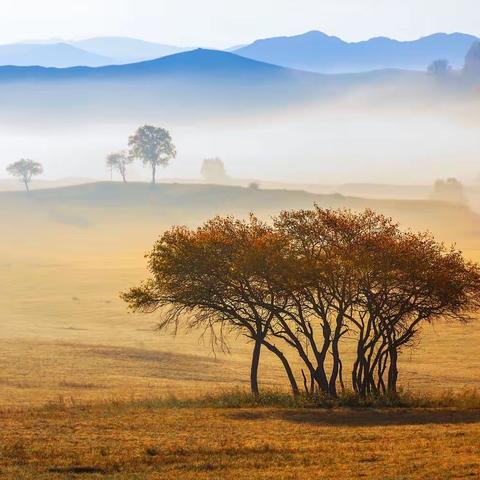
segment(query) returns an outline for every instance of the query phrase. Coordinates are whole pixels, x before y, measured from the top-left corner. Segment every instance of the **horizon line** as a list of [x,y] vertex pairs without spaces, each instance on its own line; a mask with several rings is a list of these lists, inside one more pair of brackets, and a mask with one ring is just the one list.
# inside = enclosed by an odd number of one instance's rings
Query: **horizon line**
[[224,50],[235,49],[250,45],[257,41],[279,38],[292,38],[305,35],[312,33],[320,33],[331,38],[337,38],[348,44],[353,44],[365,42],[382,38],[403,43],[413,42],[436,35],[467,35],[480,38],[480,34],[458,31],[438,31],[418,36],[401,39],[391,36],[378,34],[367,38],[356,40],[345,40],[342,36],[328,33],[319,29],[315,29],[287,35],[281,34],[255,38],[252,40],[246,40],[242,42],[237,42],[233,45],[220,47],[212,44],[205,44],[201,42],[195,45],[181,45],[175,42],[152,40],[135,36],[114,34],[83,36],[69,38],[55,37],[49,37],[29,39],[24,39],[5,41],[0,41],[0,46],[19,45],[49,45],[66,44],[71,45],[75,43],[95,39],[127,39],[160,45],[185,49],[194,49],[198,48]]

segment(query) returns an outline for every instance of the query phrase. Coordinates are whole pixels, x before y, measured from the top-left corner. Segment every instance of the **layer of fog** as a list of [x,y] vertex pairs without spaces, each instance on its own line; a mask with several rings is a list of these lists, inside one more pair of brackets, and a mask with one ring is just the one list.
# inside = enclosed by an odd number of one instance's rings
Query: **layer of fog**
[[[334,184],[355,182],[410,184],[431,184],[437,178],[456,177],[468,184],[473,182],[480,172],[480,129],[474,119],[479,107],[467,104],[456,108],[392,107],[370,108],[348,105],[297,108],[274,113],[239,118],[234,115],[215,120],[182,118],[170,119],[167,114],[147,115],[144,122],[162,125],[170,130],[178,151],[178,157],[160,175],[164,177],[183,179],[198,179],[203,158],[215,156],[223,160],[230,177],[288,182]],[[105,156],[112,151],[126,148],[128,138],[139,124],[134,121],[109,122],[87,121],[43,125],[39,117],[37,126],[29,120],[27,128],[20,123],[0,125],[0,178],[6,177],[5,166],[20,158],[31,158],[42,163],[45,171],[43,178],[82,177],[103,180],[110,180],[110,170],[105,167]],[[128,175],[131,180],[147,180],[150,172],[137,162],[130,166]]]

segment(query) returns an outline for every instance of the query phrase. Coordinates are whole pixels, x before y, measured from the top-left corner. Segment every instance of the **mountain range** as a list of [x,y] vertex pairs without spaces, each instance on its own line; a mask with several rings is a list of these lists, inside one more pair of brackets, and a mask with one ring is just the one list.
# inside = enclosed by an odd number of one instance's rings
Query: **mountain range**
[[44,44],[20,43],[0,46],[0,65],[31,66],[39,66],[64,68],[79,65],[86,65],[94,67],[112,63],[112,59],[104,56],[89,52],[66,43]]
[[9,121],[16,118],[24,122],[36,112],[46,117],[57,114],[71,116],[80,112],[90,116],[99,115],[114,118],[138,116],[144,118],[159,112],[181,111],[193,116],[201,110],[214,112],[233,108],[252,110],[274,104],[288,105],[290,101],[308,100],[322,91],[326,93],[329,88],[338,88],[337,82],[332,78],[312,73],[297,71],[245,58],[228,52],[198,49],[193,51],[179,53],[154,60],[124,65],[114,65],[94,68],[89,67],[56,68],[9,66],[0,67],[0,118]]
[[0,45],[0,65],[25,66],[37,66],[63,68],[78,66],[85,66],[94,67],[118,64],[134,63],[158,58],[188,50],[183,48],[124,37],[97,37],[78,41],[62,41],[57,39],[43,42],[34,41],[3,45]]
[[249,45],[237,49],[234,53],[253,59],[291,68],[324,73],[336,73],[357,72],[389,68],[425,71],[432,62],[439,59],[445,59],[455,68],[463,67],[466,54],[471,46],[478,41],[477,37],[460,33],[447,34],[441,33],[435,34],[412,41],[399,41],[383,37],[373,38],[366,41],[349,43],[335,36],[330,36],[318,31],[312,31],[304,34],[290,37],[278,37],[258,40]]
[[[96,67],[47,68],[43,67],[9,66],[0,67],[0,122],[37,122],[40,117],[44,123],[50,118],[62,121],[84,118],[121,121],[125,119],[143,121],[147,118],[156,118],[160,115],[199,117],[247,113],[264,112],[277,108],[310,104],[314,102],[334,102],[337,98],[358,95],[365,99],[370,96],[382,102],[409,102],[427,101],[441,93],[442,99],[472,91],[470,77],[456,73],[442,79],[423,72],[390,69],[350,74],[322,74],[287,68],[247,58],[225,51],[197,49],[143,62]],[[479,85],[480,77],[475,73],[472,77],[473,86]]]
[[[446,34],[439,33],[411,41],[402,41],[381,37],[359,42],[347,42],[335,36],[330,36],[318,31],[314,31],[290,37],[277,37],[258,40],[249,45],[234,47],[226,50],[250,59],[290,68],[320,73],[340,73],[361,72],[389,68],[425,71],[429,64],[438,59],[447,59],[454,68],[462,67],[466,53],[474,42],[479,41],[477,37],[461,33]],[[155,59],[194,49],[161,44],[125,37],[96,37],[78,41],[68,41],[34,42],[0,45],[0,65],[59,67],[88,66],[93,67],[134,63]]]
[[69,42],[74,46],[83,50],[104,57],[108,57],[114,61],[111,63],[120,64],[133,63],[155,59],[193,49],[174,46],[156,43],[133,38],[121,37],[95,37],[89,39]]

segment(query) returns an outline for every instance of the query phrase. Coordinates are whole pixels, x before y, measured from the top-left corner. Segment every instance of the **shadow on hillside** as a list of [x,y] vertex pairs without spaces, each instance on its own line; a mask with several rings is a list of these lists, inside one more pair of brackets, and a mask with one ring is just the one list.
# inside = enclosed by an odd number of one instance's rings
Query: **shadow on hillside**
[[255,412],[239,412],[228,416],[237,420],[255,420],[278,419],[293,423],[326,426],[384,426],[440,424],[451,425],[480,423],[480,410],[459,410],[444,408],[434,409],[349,409],[304,411],[294,410]]

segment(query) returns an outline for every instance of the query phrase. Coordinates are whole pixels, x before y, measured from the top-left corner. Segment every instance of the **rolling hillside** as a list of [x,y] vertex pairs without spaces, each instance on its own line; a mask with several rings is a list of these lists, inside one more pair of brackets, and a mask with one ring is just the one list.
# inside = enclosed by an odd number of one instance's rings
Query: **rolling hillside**
[[144,183],[124,183],[101,182],[66,187],[37,190],[27,194],[23,192],[0,192],[0,218],[5,222],[15,219],[28,219],[38,225],[48,221],[54,224],[86,228],[106,224],[127,224],[159,223],[165,226],[178,223],[194,224],[208,217],[219,214],[247,215],[252,212],[266,218],[284,209],[310,208],[315,204],[325,208],[346,208],[357,209],[372,208],[396,219],[404,226],[422,230],[428,229],[448,241],[464,240],[468,248],[480,233],[480,217],[466,207],[452,204],[425,200],[404,200],[370,199],[344,196],[339,194],[320,195],[298,190],[268,190],[229,186],[190,184],[158,184],[154,186]]
[[[199,344],[197,332],[174,339],[169,335],[153,334],[159,316],[131,315],[119,297],[119,292],[146,279],[146,253],[164,230],[175,224],[194,226],[215,214],[232,214],[245,217],[252,210],[263,220],[285,208],[309,208],[315,202],[325,207],[375,208],[416,229],[431,229],[439,239],[456,242],[468,258],[480,259],[480,218],[465,208],[425,201],[381,201],[331,195],[315,195],[300,191],[264,190],[207,185],[145,184],[96,183],[87,185],[36,191],[29,195],[24,192],[4,192],[0,194],[0,277],[3,281],[0,291],[0,340],[2,383],[0,406],[38,405],[61,397],[84,401],[111,398],[148,398],[153,394],[172,392],[186,396],[244,386],[248,378],[250,347],[240,338],[233,338],[231,355],[211,358],[209,343]],[[402,356],[402,371],[406,387],[440,391],[444,388],[460,389],[478,384],[478,326],[442,326],[427,331],[428,339],[412,357],[409,351]],[[268,366],[260,376],[265,385],[279,387],[278,379],[283,378],[280,364],[266,355],[261,363]],[[465,366],[461,373],[457,368],[460,361]]]

